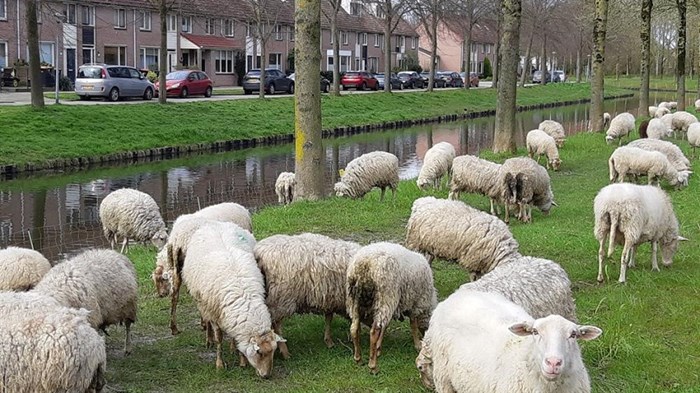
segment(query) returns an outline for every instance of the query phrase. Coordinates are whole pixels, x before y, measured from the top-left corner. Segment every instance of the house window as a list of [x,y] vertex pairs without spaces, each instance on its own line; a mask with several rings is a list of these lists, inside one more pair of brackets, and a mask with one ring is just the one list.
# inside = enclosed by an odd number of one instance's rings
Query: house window
[[181,24],[182,32],[189,33],[193,32],[192,31],[192,17],[190,16],[183,16],[181,21],[182,23]]
[[40,56],[40,60],[41,64],[46,64],[55,65],[54,58],[54,53],[55,55],[54,49],[55,47],[53,42],[40,42],[39,46]]
[[95,22],[94,17],[94,7],[92,6],[81,6],[81,21],[82,25],[89,26],[94,26]]
[[159,48],[141,48],[140,57],[140,64],[142,68],[154,69],[158,69],[159,52]]
[[218,51],[214,51],[215,55],[215,73],[233,73],[234,53],[233,51],[226,51],[220,50]]
[[386,14],[385,13],[381,5],[377,5],[375,11],[377,18],[381,19],[385,19]]
[[106,64],[123,65],[127,65],[126,58],[126,47],[122,46],[104,46],[104,61]]
[[227,19],[223,21],[223,26],[222,24],[223,30],[223,34],[224,36],[233,37],[234,35],[234,21],[231,19]]
[[177,30],[177,16],[175,15],[168,15],[167,20],[167,31],[170,32],[176,32]]
[[330,33],[330,44],[332,45],[334,42],[334,35],[332,31],[328,32]]
[[277,40],[281,40],[283,39],[282,26],[280,25],[275,25],[274,27],[275,39]]
[[341,31],[341,41],[343,45],[347,45],[348,43],[348,36],[347,32],[343,31]]
[[[0,20],[6,20],[7,18],[6,0],[0,0]],[[1,52],[0,54],[1,56]]]
[[367,45],[367,34],[365,33],[357,33],[357,44],[360,45]]
[[357,16],[361,15],[362,11],[362,4],[360,3],[355,2],[351,2],[350,5],[351,14]]
[[85,64],[94,63],[94,54],[95,52],[93,47],[83,47],[82,52],[82,64]]
[[115,14],[114,27],[122,29],[126,28],[126,10],[124,9],[115,9]]
[[489,54],[491,53],[491,49],[492,45],[491,44],[487,44],[486,47],[486,53]]
[[379,38],[380,42],[379,45],[383,50],[384,46],[384,36],[383,34],[379,34]]
[[404,51],[405,47],[405,36],[398,36],[398,40],[399,44],[398,46],[400,47],[402,52]]
[[139,26],[141,31],[151,31],[152,27],[152,16],[151,11],[140,11],[140,26]]
[[289,40],[291,41],[295,41],[295,27],[293,26],[288,26],[289,36]]
[[411,47],[412,49],[416,49],[418,45],[418,37],[413,37],[412,39],[412,43]]
[[252,26],[250,24],[246,24],[246,37],[251,37],[252,35]]
[[368,70],[373,73],[377,72],[378,70],[378,58],[376,57],[369,57],[368,60]]
[[64,9],[65,23],[72,24],[76,24],[76,5],[74,4],[66,4]]
[[215,29],[215,22],[213,18],[206,18],[205,21],[205,25],[204,30],[205,28],[205,34],[210,35],[214,35]]
[[273,68],[281,70],[281,53],[270,53],[269,56],[268,68]]
[[487,53],[487,50],[488,44],[483,44],[482,47],[482,53]]
[[374,36],[374,45],[375,47],[379,47],[380,45],[380,35],[377,33],[375,33]]
[[5,42],[0,42],[0,68],[4,68],[8,65],[7,60],[8,55],[7,52],[7,43]]

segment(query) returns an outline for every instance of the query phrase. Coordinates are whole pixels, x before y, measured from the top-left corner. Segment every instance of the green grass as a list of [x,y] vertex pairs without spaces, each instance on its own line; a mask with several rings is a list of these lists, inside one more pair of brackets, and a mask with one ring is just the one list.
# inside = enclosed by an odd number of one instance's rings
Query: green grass
[[[615,147],[606,145],[602,134],[580,134],[570,138],[560,153],[563,161],[561,171],[551,174],[557,207],[546,217],[535,211],[532,224],[513,222],[510,226],[523,254],[543,257],[557,261],[567,270],[573,284],[579,322],[600,326],[605,331],[598,340],[581,344],[585,363],[591,377],[594,392],[700,392],[698,365],[700,320],[697,313],[700,282],[698,271],[700,228],[700,182],[692,178],[689,188],[679,191],[667,189],[672,198],[681,226],[681,234],[692,240],[681,244],[672,267],[650,272],[650,246],[642,245],[637,254],[637,267],[629,270],[626,285],[618,285],[620,246],[607,264],[605,284],[597,284],[597,243],[594,239],[592,201],[598,190],[607,184],[607,159]],[[114,390],[135,392],[232,392],[423,392],[414,363],[415,355],[407,322],[391,322],[379,363],[380,373],[373,377],[365,366],[356,366],[352,359],[348,322],[339,318],[334,321],[335,348],[327,349],[322,341],[323,317],[309,315],[292,317],[285,323],[285,334],[292,356],[289,361],[276,357],[274,374],[271,380],[260,380],[251,368],[239,369],[230,353],[225,355],[230,367],[224,371],[215,370],[213,351],[205,349],[196,309],[189,296],[185,295],[179,308],[180,336],[171,337],[168,328],[169,300],[155,298],[149,276],[154,264],[154,249],[135,248],[129,255],[136,265],[140,280],[140,303],[139,320],[134,329],[135,339],[134,354],[126,359],[121,354],[123,334],[121,328],[111,328],[108,338],[108,382]],[[362,200],[331,198],[317,202],[296,203],[289,206],[264,208],[252,217],[257,239],[280,233],[314,232],[365,243],[384,240],[400,242],[405,236],[404,228],[413,201],[423,195],[411,180],[401,183],[395,200],[379,201],[379,192],[375,190]],[[456,264],[438,261],[433,266],[439,297],[443,299],[469,278]],[[481,210],[488,210],[488,199],[471,194],[463,199]],[[446,189],[427,193],[446,198]],[[363,346],[367,348],[367,330],[363,328]],[[679,141],[679,145],[688,153],[687,142]],[[483,154],[500,161],[506,157]],[[696,173],[700,167],[694,163]]]
[[[137,105],[49,106],[42,110],[35,110],[28,106],[0,108],[3,125],[0,129],[0,165],[38,163],[51,159],[63,159],[100,156],[116,153],[169,146],[177,146],[293,133],[293,97],[257,100],[207,101],[165,105],[150,103]],[[495,109],[496,91],[492,89],[458,90],[427,93],[347,95],[340,97],[322,96],[323,128],[381,123],[387,121],[427,118],[443,115]],[[518,90],[518,105],[530,105],[583,99],[590,96],[588,84],[557,84]],[[605,92],[609,95],[620,94],[627,91],[611,88]]]
[[[78,101],[79,99],[78,95],[76,93],[72,92],[59,92],[59,101]],[[45,92],[44,95],[45,99],[47,99],[51,101],[55,100],[56,95],[55,92]]]
[[[638,90],[641,84],[641,80],[639,76],[630,76],[628,77],[622,76],[618,79],[614,77],[605,77],[605,87],[611,87],[633,89]],[[655,90],[661,90],[676,91],[676,81],[674,76],[650,76],[650,89]],[[686,92],[697,92],[698,80],[699,79],[686,77]]]

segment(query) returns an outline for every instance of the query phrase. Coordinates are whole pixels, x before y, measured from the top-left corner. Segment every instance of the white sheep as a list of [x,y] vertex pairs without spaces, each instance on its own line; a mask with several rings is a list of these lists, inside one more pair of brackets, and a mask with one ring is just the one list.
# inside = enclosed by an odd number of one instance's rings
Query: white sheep
[[511,302],[499,294],[465,290],[459,290],[438,305],[434,312],[424,342],[429,345],[435,388],[438,393],[474,392],[517,393],[533,392],[544,393],[564,392],[571,393],[590,393],[590,381],[576,340],[593,340],[601,334],[602,330],[594,326],[581,326],[556,314],[534,320],[522,307]]
[[658,151],[666,155],[666,156],[673,166],[678,171],[685,171],[690,170],[691,167],[690,162],[678,146],[668,141],[649,139],[639,139],[629,143],[627,147],[635,147],[649,151]]
[[611,117],[610,113],[606,112],[604,112],[603,117],[603,126],[605,130],[609,125],[611,121]]
[[105,384],[106,353],[104,339],[88,324],[87,317],[89,312],[84,309],[75,309],[61,306],[52,298],[31,293],[18,293],[6,292],[0,294],[0,344],[0,392],[31,392],[42,393],[65,392],[101,392]]
[[617,148],[612,154],[609,159],[609,179],[611,183],[616,181],[623,182],[628,174],[638,176],[640,175],[648,177],[648,184],[653,185],[658,185],[661,178],[668,181],[671,186],[684,187],[688,185],[688,178],[691,171],[677,171],[668,159],[663,153],[656,151],[648,151],[635,147],[623,146]]
[[528,152],[528,156],[531,158],[536,154],[538,164],[541,155],[545,154],[547,157],[547,168],[551,168],[556,171],[559,169],[561,162],[556,144],[555,139],[539,129],[529,131],[526,137],[526,144]]
[[664,123],[667,127],[673,129],[673,114],[671,113],[667,113],[660,118]]
[[119,238],[123,238],[121,252],[128,248],[129,239],[142,242],[150,241],[160,249],[167,242],[167,233],[165,224],[155,201],[150,195],[134,189],[124,188],[112,192],[106,196],[100,205],[99,214],[105,236],[109,240],[112,250],[118,242]]
[[700,123],[692,123],[688,128],[687,137],[689,144],[693,149],[693,156],[695,156],[697,146],[700,146]]
[[669,197],[664,191],[656,187],[623,183],[609,185],[600,190],[594,200],[595,227],[594,234],[599,243],[598,259],[599,267],[597,281],[602,282],[604,278],[603,273],[603,265],[605,256],[604,243],[608,239],[608,258],[612,255],[616,244],[623,244],[619,282],[624,283],[626,279],[626,268],[634,266],[634,256],[636,248],[641,244],[647,242],[652,242],[652,270],[659,271],[657,260],[657,247],[661,246],[662,256],[662,263],[666,266],[670,266],[678,245],[679,240],[687,240],[679,235],[679,226]]
[[606,140],[609,144],[615,139],[619,139],[619,144],[621,144],[623,137],[631,133],[635,128],[635,119],[633,115],[629,113],[625,112],[617,115],[612,120],[608,129],[606,133]]
[[252,218],[248,209],[238,203],[228,202],[208,206],[192,213],[192,216],[222,222],[229,222],[237,225],[252,234],[253,233]]
[[538,129],[544,132],[555,139],[557,147],[561,148],[564,144],[566,136],[565,131],[561,123],[551,120],[544,120],[538,125]]
[[556,205],[551,187],[551,181],[547,170],[532,159],[527,157],[516,157],[508,159],[501,165],[499,178],[507,185],[508,194],[504,198],[507,202],[505,205],[505,222],[509,222],[510,208],[511,204],[517,204],[519,208],[518,219],[524,222],[531,222],[532,218],[531,211],[533,204],[545,215],[549,214],[551,207]]
[[444,175],[448,175],[448,184],[453,161],[456,155],[454,146],[448,142],[440,142],[431,147],[426,153],[417,180],[418,187],[424,190],[431,185],[436,188],[440,187],[441,180]]
[[649,117],[653,117],[652,118],[656,117],[656,113],[658,109],[658,106],[650,106],[649,105],[648,110]]
[[127,257],[115,251],[106,249],[97,249],[86,251],[52,268],[35,287],[33,292],[53,297],[62,305],[75,308],[84,308],[90,311],[88,320],[93,328],[103,330],[110,325],[123,323],[126,327],[124,354],[131,354],[131,326],[136,320],[138,291],[136,273],[133,265]]
[[679,131],[683,132],[687,132],[688,127],[692,124],[699,122],[696,116],[685,111],[678,111],[672,114],[672,125],[673,129]]
[[473,208],[459,201],[437,199],[433,197],[422,197],[414,201],[408,223],[405,244],[409,249],[428,254],[430,260],[434,257],[455,261],[472,275],[472,280],[490,271],[508,259],[521,257],[518,251],[518,243],[513,237],[507,225],[498,218]]
[[242,250],[237,244],[240,240],[235,231],[221,229],[213,225],[205,225],[197,230],[191,237],[182,271],[182,278],[195,302],[203,320],[212,324],[216,346],[216,367],[222,369],[225,365],[222,358],[221,347],[224,333],[233,339],[240,354],[242,365],[247,360],[256,370],[259,376],[267,378],[271,375],[274,355],[278,341],[284,340],[272,330],[270,314],[265,303],[265,295],[264,280],[252,253]]
[[498,203],[502,203],[503,193],[504,193],[502,185],[499,181],[498,172],[501,165],[493,162],[469,155],[455,157],[452,167],[452,175],[450,183],[450,190],[448,198],[453,200],[458,199],[460,192],[477,193],[489,197],[490,201],[490,213],[495,215],[494,204]]
[[293,200],[294,194],[296,186],[296,182],[295,173],[291,172],[281,172],[278,177],[275,184],[275,191],[278,198],[278,203],[283,204],[290,204]]
[[397,244],[382,242],[365,246],[356,252],[347,270],[347,311],[352,321],[350,330],[354,348],[354,361],[361,362],[360,336],[361,322],[371,327],[370,332],[369,368],[373,374],[377,372],[377,358],[380,353],[385,332],[391,319],[401,319],[405,316],[409,318],[415,348],[419,352],[421,335],[427,328],[431,313],[437,303],[437,295],[430,266],[424,257]]
[[[254,254],[259,267],[265,277],[267,293],[266,301],[272,320],[272,325],[277,334],[282,334],[282,324],[284,319],[297,313],[313,313],[325,316],[324,341],[328,347],[332,347],[331,324],[334,313],[346,317],[345,288],[347,267],[354,254],[361,247],[357,243],[334,239],[318,234],[305,233],[298,235],[274,235],[259,241],[255,247]],[[288,359],[289,355],[286,343],[280,343],[279,348],[283,357]]]
[[671,102],[667,102],[666,107],[671,110],[673,110],[677,109],[678,105],[678,102],[674,101],[669,101]]
[[647,137],[650,139],[662,139],[670,137],[673,135],[673,129],[669,127],[665,122],[660,119],[655,118],[650,120],[647,127]]
[[50,262],[40,253],[34,250],[15,247],[9,247],[0,251],[0,291],[25,291],[33,288],[49,270],[51,266]]
[[664,115],[672,113],[671,112],[671,110],[667,107],[663,106],[665,107],[659,107],[656,111],[654,117],[655,118],[659,119],[663,117]]
[[696,100],[694,104],[696,111],[700,111],[700,99]]
[[383,200],[387,186],[392,189],[392,197],[394,197],[399,183],[399,177],[398,173],[399,165],[398,158],[393,154],[381,151],[376,151],[361,155],[348,163],[342,176],[339,182],[333,186],[337,196],[341,197],[346,196],[356,199],[362,197],[369,192],[372,188],[377,187],[381,189],[381,195],[380,200]]
[[669,102],[661,102],[658,104],[658,108],[663,108],[670,109],[669,104]]

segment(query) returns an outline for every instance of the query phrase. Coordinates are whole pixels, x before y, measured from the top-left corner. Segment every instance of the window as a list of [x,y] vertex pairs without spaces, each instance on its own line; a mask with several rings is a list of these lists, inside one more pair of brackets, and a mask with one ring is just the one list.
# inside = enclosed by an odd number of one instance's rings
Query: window
[[291,41],[295,41],[295,27],[293,26],[288,26],[289,36],[289,40]]
[[89,26],[94,26],[95,22],[94,15],[94,7],[92,6],[81,6],[81,21],[82,25]]
[[189,33],[193,32],[192,31],[192,17],[190,16],[183,16],[181,22],[181,26],[182,32]]
[[251,37],[252,35],[252,26],[250,24],[246,24],[246,37]]
[[397,45],[401,48],[402,52],[405,48],[405,36],[398,36],[398,41],[399,45]]
[[375,33],[374,36],[374,45],[375,47],[379,47],[380,45],[380,35],[377,33]]
[[126,10],[124,9],[115,9],[115,17],[114,24],[115,28],[119,28],[122,29],[126,28]]
[[234,53],[233,51],[226,51],[220,50],[218,51],[214,51],[215,57],[215,73],[233,73]]
[[330,35],[329,33],[330,37],[330,44],[333,44],[334,42],[334,36],[332,32],[333,31],[329,31]]
[[159,48],[141,48],[140,55],[140,59],[139,63],[142,68],[157,69],[158,65],[159,53]]
[[140,11],[140,26],[139,26],[141,31],[151,31],[152,27],[152,18],[151,11]]
[[418,37],[413,37],[412,39],[412,43],[411,47],[412,49],[416,49],[418,45]]
[[83,47],[82,52],[82,64],[84,64],[95,63],[94,56],[95,51],[93,47]]
[[76,24],[76,5],[74,4],[66,4],[64,9],[65,23],[72,24]]
[[213,18],[206,18],[205,21],[205,34],[209,35],[213,35],[215,31],[215,22]]
[[367,45],[367,34],[365,33],[357,33],[357,44],[360,45]]
[[126,57],[126,47],[122,46],[104,46],[104,61],[106,64],[125,65],[127,64]]
[[341,31],[341,41],[343,45],[347,45],[348,43],[348,36],[347,32],[343,31]]
[[55,47],[53,42],[40,42],[39,46],[40,56],[40,63],[45,64],[55,65],[54,58],[54,49]]
[[268,67],[270,68],[281,69],[281,54],[279,53],[270,53],[269,56],[269,60]]
[[175,15],[168,15],[167,18],[167,31],[170,32],[176,32],[177,30],[177,16]]
[[[0,0],[0,20],[5,20],[7,19],[7,15],[6,0]],[[5,47],[6,49],[6,44],[1,44],[5,46],[0,47],[0,48]],[[2,52],[0,52],[0,57],[2,54]]]
[[486,47],[486,53],[490,54],[491,53],[491,49],[492,45],[491,44],[487,44]]
[[471,52],[474,54],[478,53],[477,52],[477,44],[473,43],[471,45]]
[[488,44],[483,44],[482,47],[482,53],[487,53],[487,50]]
[[355,2],[351,2],[350,5],[351,14],[357,16],[361,15],[362,11],[362,4],[360,3]]
[[[5,42],[0,42],[0,68],[6,67],[8,65],[7,58],[8,57],[7,50],[7,43]],[[0,0],[1,3],[4,0]]]
[[381,5],[377,5],[375,11],[377,18],[381,19],[385,19],[386,14],[385,14],[384,10]]
[[275,25],[273,30],[275,34],[275,39],[278,40],[282,40],[283,38],[282,26],[280,25]]
[[234,35],[234,21],[231,19],[227,19],[223,21],[223,25],[222,26],[223,32],[222,32],[224,36],[233,37]]
[[368,70],[373,73],[378,71],[378,58],[376,57],[369,57],[368,60]]
[[384,39],[385,39],[383,34],[379,34],[379,41],[380,41],[379,45],[383,50],[384,46]]

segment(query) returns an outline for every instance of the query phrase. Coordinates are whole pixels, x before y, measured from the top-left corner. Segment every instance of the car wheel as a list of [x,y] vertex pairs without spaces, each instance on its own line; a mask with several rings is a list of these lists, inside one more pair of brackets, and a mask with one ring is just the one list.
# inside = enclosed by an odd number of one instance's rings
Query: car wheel
[[90,96],[86,95],[79,95],[79,99],[82,101],[88,101],[90,100]]
[[365,90],[367,86],[365,82],[363,82],[357,90],[361,90],[363,91]]
[[270,95],[274,95],[276,91],[275,88],[274,84],[271,84],[269,88],[269,93]]
[[154,94],[153,90],[149,87],[148,89],[147,87],[144,93],[143,98],[145,100],[151,101],[154,95]]
[[404,85],[405,84],[401,83],[399,85],[400,87],[399,88],[400,90],[404,90]]
[[378,89],[378,83],[375,83],[373,87],[373,91],[377,91]]
[[294,94],[295,88],[294,83],[290,83],[288,91],[289,94]]
[[184,86],[181,90],[180,94],[180,98],[187,98],[189,93],[187,88],[185,87]]
[[120,97],[119,90],[117,87],[113,87],[110,91],[108,97],[109,100],[113,102],[118,101]]
[[341,85],[341,89],[343,90],[347,90],[346,89],[345,85]]
[[251,95],[252,93],[252,91],[250,90],[245,90],[244,88],[244,94],[247,95]]
[[322,87],[322,92],[324,93],[328,93],[329,91],[329,84],[323,84]]
[[211,97],[212,95],[212,87],[210,86],[206,88],[204,95],[206,97]]

